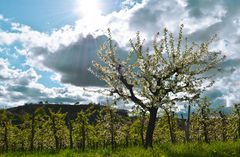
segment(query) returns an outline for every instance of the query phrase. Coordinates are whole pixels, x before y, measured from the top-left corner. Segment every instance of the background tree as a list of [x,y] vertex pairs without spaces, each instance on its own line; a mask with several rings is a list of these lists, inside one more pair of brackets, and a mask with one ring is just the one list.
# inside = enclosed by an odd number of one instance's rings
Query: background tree
[[210,118],[211,113],[210,106],[211,104],[207,98],[208,97],[204,97],[204,99],[199,102],[198,111],[198,112],[200,119],[199,124],[201,128],[202,136],[204,137],[204,141],[207,143],[209,143],[210,142],[209,135]]
[[[69,143],[69,132],[67,128],[65,117],[66,113],[63,114],[59,111],[46,114],[44,112],[44,107],[34,108],[34,112],[35,116],[34,121],[34,125],[32,125],[32,115],[28,113],[24,115],[21,114],[17,115],[9,110],[0,110],[0,151],[17,151],[21,150],[24,151],[29,150],[32,140],[32,128],[34,128],[33,149],[35,151],[40,151],[60,149],[66,149]],[[81,148],[82,150],[83,141],[85,141],[85,149],[106,149],[110,148],[115,149],[117,145],[120,149],[129,145],[135,146],[138,145],[142,145],[142,116],[141,111],[135,111],[128,116],[119,114],[119,110],[111,106],[101,107],[102,111],[95,115],[93,114],[96,110],[87,109],[80,112],[77,119],[73,119],[73,133],[73,148]],[[197,105],[193,106],[194,112],[188,112],[191,114],[190,125],[191,142],[205,142],[207,143],[217,141],[237,140],[239,135],[239,111],[236,104],[233,108],[232,112],[229,114],[226,107],[217,108],[211,107],[211,102],[206,99],[208,98],[200,98]],[[170,126],[173,128],[172,132],[177,143],[182,143],[186,142],[186,138],[184,134],[184,128],[186,124],[186,120],[177,113],[174,108],[168,108],[167,113],[163,110],[159,110],[156,127],[154,134],[154,141],[160,144],[169,143],[173,143],[170,131]],[[143,134],[146,134],[146,125],[143,125]],[[165,103],[164,107],[174,107],[171,104],[167,105]],[[146,124],[148,121],[148,113],[146,113]],[[56,146],[56,138],[58,142]]]
[[136,42],[130,39],[131,49],[126,59],[119,59],[116,54],[117,48],[112,39],[110,31],[109,32],[109,36],[108,43],[104,44],[99,51],[98,55],[102,62],[93,61],[93,67],[89,70],[100,79],[105,81],[110,90],[110,94],[116,94],[125,100],[131,101],[138,105],[143,109],[149,112],[149,118],[145,141],[145,147],[152,147],[154,129],[157,118],[157,111],[165,104],[180,101],[185,101],[190,99],[194,99],[200,95],[203,90],[212,85],[213,81],[205,81],[210,79],[211,75],[205,73],[217,66],[222,59],[219,52],[212,52],[208,50],[208,46],[212,41],[212,39],[199,45],[193,44],[189,47],[186,39],[184,47],[182,41],[182,33],[183,25],[181,25],[176,44],[172,33],[169,33],[166,28],[162,37],[157,33],[152,45],[152,49],[144,48],[144,39],[142,41],[138,32]]
[[30,113],[30,125],[31,129],[30,134],[30,151],[33,151],[34,149],[34,145],[35,131],[35,117],[37,113],[36,111],[33,111],[31,115]]
[[184,129],[185,135],[185,141],[188,142],[190,141],[190,125],[191,111],[191,107],[190,102],[187,106],[187,116]]
[[36,129],[35,136],[35,143],[37,150],[41,151],[45,149],[49,149],[49,148],[53,147],[53,136],[51,134],[51,123],[50,118],[46,113],[43,107],[39,107],[41,108],[38,108],[38,113],[35,118],[35,131]]
[[96,114],[96,111],[93,105],[91,103],[86,111],[81,111],[77,114],[77,118],[75,119],[74,126],[74,130],[75,138],[77,142],[78,147],[83,151],[85,150],[87,142],[91,145],[91,142],[95,142],[95,133],[93,125],[94,122],[91,122],[90,119],[92,119],[94,114]]
[[221,122],[220,129],[221,127],[221,133],[222,141],[226,141],[227,137],[226,127],[227,125],[227,117],[223,111],[219,111],[219,114]]
[[21,134],[19,138],[20,142],[20,146],[22,151],[29,149],[29,136],[30,136],[29,132],[31,132],[30,123],[31,125],[30,121],[31,123],[30,118],[30,114],[26,113],[20,118],[21,122],[19,125],[19,128],[21,132]]
[[51,123],[51,129],[55,142],[55,149],[57,150],[63,147],[66,147],[67,144],[68,134],[69,133],[67,128],[66,121],[66,113],[61,113],[61,109],[56,112],[52,111],[49,107],[49,115]]
[[69,117],[67,120],[67,122],[69,133],[69,148],[72,149],[73,149],[73,119],[72,121]]
[[12,125],[10,116],[7,111],[8,110],[0,110],[0,114],[1,130],[1,139],[3,142],[3,146],[2,146],[4,151],[8,151],[9,149],[9,143],[10,129]]
[[169,136],[169,126],[167,122],[168,120],[165,112],[164,111],[160,111],[162,112],[159,112],[158,116],[158,120],[156,124],[156,129],[154,135],[154,141],[159,144],[168,143],[170,143],[171,142]]
[[130,118],[126,117],[125,116],[122,120],[122,125],[118,131],[120,135],[121,139],[119,140],[124,141],[124,144],[122,144],[126,147],[128,147],[130,142],[130,128],[132,123]]
[[[140,135],[141,143],[144,147],[144,136],[146,133],[146,125],[145,125],[148,120],[147,118],[147,114],[145,110],[144,110],[138,106],[135,106],[131,112],[131,114],[134,120],[131,127],[131,136],[134,136],[131,138],[139,139],[139,137]],[[139,143],[138,141],[135,141],[135,145],[136,143],[140,144]]]
[[176,106],[173,104],[164,104],[162,107],[164,111],[167,118],[167,122],[169,130],[170,139],[171,143],[176,143],[177,141],[175,132],[176,128],[176,121],[175,114]]
[[116,141],[117,131],[118,126],[119,118],[117,114],[116,109],[114,109],[114,108],[110,106],[106,106],[103,110],[104,117],[103,118],[105,119],[103,119],[108,136],[107,137],[109,142],[110,140],[111,148],[112,150],[116,149],[116,143],[117,145]]
[[77,140],[78,138],[78,145],[81,150],[84,151],[86,146],[86,141],[89,122],[88,118],[84,112],[82,111],[81,110],[78,114],[75,125],[75,131],[77,132],[75,132],[78,137]]
[[231,124],[232,124],[231,126],[232,130],[233,128],[232,133],[235,140],[240,138],[240,104],[236,104],[233,106],[232,113],[232,114],[230,118],[231,118]]

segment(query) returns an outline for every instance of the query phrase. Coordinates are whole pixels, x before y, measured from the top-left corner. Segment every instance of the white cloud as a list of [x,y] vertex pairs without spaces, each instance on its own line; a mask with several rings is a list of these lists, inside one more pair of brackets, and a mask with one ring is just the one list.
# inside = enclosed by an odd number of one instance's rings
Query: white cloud
[[0,21],[8,22],[10,20],[6,18],[5,18],[1,13],[0,16]]
[[19,72],[19,70],[17,70],[9,69],[10,64],[9,64],[8,60],[0,58],[0,69],[1,71],[0,76],[0,80],[4,80],[7,81],[11,79],[15,79],[19,77],[17,76]]
[[232,105],[232,104],[239,103],[240,101],[240,92],[239,94],[240,86],[240,81],[239,83],[240,77],[240,71],[239,66],[235,71],[231,73],[226,76],[223,76],[221,79],[220,77],[212,88],[222,92],[222,97],[226,102],[226,104],[228,107]]
[[179,3],[182,7],[186,7],[188,5],[187,0],[176,0],[178,4]]
[[[64,87],[54,88],[48,88],[39,83],[38,84],[38,80],[41,76],[37,74],[35,70],[31,68],[25,71],[20,70],[11,68],[8,61],[0,58],[0,68],[1,72],[0,79],[0,105],[5,104],[9,106],[23,105],[25,103],[33,102],[46,101],[60,103],[74,103],[78,101],[81,103],[88,103],[92,102],[97,103],[98,99],[102,97],[102,95],[98,93],[93,93],[88,91],[84,91],[83,88],[69,85],[65,85]],[[88,97],[85,96],[87,93]]]
[[0,20],[3,20],[4,19],[3,15],[0,14]]

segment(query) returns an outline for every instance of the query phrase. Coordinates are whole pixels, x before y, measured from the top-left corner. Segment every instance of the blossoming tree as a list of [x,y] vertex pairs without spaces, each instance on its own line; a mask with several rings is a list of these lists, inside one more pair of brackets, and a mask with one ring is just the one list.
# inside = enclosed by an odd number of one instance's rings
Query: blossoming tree
[[148,111],[150,115],[145,140],[145,147],[152,147],[154,130],[157,117],[157,112],[159,108],[164,108],[168,104],[173,104],[180,101],[191,101],[198,97],[206,88],[211,86],[215,82],[211,79],[213,72],[208,72],[211,70],[216,68],[223,58],[220,52],[213,52],[208,49],[209,45],[213,40],[213,38],[200,44],[196,44],[194,43],[189,46],[186,38],[184,43],[182,35],[183,25],[181,25],[176,43],[172,33],[165,29],[162,37],[158,32],[152,43],[152,49],[144,48],[144,40],[141,40],[139,33],[137,33],[136,41],[130,40],[131,48],[126,59],[119,59],[117,56],[117,50],[118,46],[114,43],[109,29],[109,35],[108,42],[101,47],[98,53],[101,62],[93,61],[93,65],[90,69],[91,72],[100,79],[106,82],[110,94],[116,94],[121,98],[133,102],[144,110]]

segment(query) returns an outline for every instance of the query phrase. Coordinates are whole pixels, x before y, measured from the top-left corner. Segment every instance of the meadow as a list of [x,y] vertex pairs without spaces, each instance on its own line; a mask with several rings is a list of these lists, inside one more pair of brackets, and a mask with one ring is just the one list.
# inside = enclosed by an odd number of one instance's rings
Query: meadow
[[0,156],[3,157],[23,157],[21,156],[28,157],[184,157],[239,157],[240,153],[240,141],[228,141],[226,142],[215,142],[210,144],[202,143],[177,144],[170,144],[156,145],[153,149],[149,148],[150,149],[145,149],[142,147],[119,148],[114,151],[110,149],[88,150],[81,152],[82,151],[72,149],[72,150],[68,149],[59,151],[31,152],[14,152],[2,153]]

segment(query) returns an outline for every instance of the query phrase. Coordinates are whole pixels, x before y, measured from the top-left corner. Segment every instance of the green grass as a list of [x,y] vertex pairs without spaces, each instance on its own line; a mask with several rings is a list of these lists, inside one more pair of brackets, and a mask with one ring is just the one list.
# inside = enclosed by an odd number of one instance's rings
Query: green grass
[[36,152],[32,153],[28,152],[12,152],[1,154],[0,153],[0,157],[223,157],[240,157],[240,141],[234,142],[228,141],[230,142],[217,142],[209,144],[201,144],[197,143],[185,144],[177,144],[173,145],[171,144],[157,145],[152,149],[145,150],[144,148],[140,147],[134,147],[123,149],[125,148],[119,149],[113,152],[109,149],[104,149],[95,151],[91,151],[81,152],[74,150],[63,150],[59,152]]

